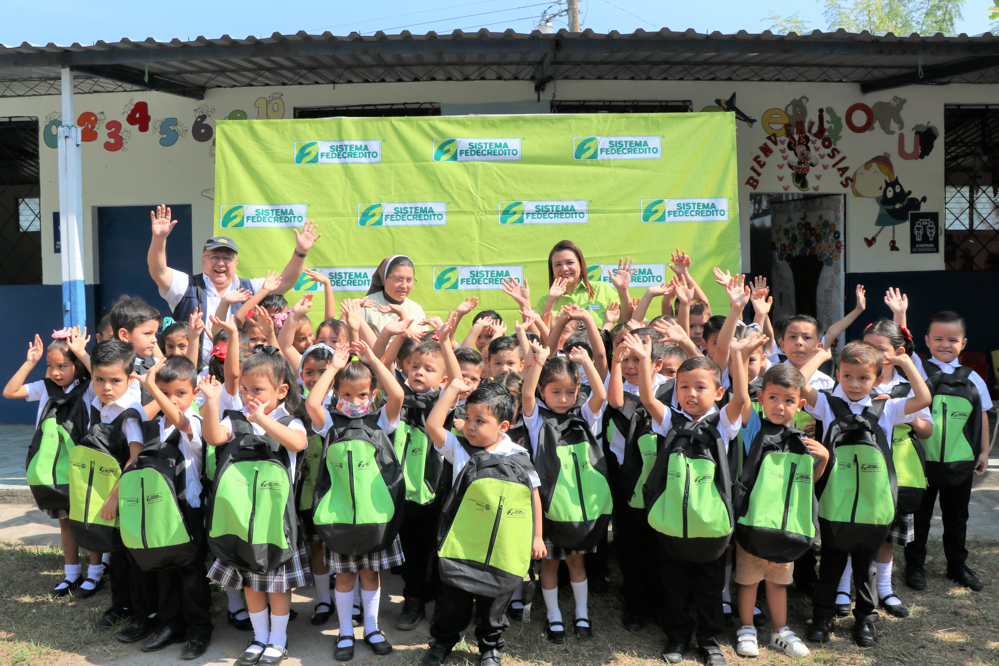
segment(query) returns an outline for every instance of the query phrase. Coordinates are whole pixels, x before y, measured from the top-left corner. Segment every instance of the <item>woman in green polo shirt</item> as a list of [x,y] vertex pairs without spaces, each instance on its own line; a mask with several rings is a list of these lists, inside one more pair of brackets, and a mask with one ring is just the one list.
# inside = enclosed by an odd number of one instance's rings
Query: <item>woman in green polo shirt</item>
[[631,315],[631,305],[628,290],[630,271],[623,270],[612,276],[615,286],[602,281],[589,282],[587,271],[587,266],[581,250],[576,244],[568,240],[562,240],[554,246],[549,256],[548,270],[550,291],[537,302],[537,310],[549,324],[553,314],[557,314],[562,305],[573,304],[589,310],[599,326],[604,326],[607,306],[613,303],[621,303],[621,321],[627,321]]

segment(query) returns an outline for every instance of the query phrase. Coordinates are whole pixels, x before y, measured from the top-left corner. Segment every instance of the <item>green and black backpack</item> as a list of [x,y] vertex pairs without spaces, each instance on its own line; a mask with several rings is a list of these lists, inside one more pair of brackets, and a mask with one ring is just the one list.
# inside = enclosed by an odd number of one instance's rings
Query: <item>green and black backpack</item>
[[[898,515],[914,513],[919,507],[927,485],[926,468],[926,455],[922,443],[913,431],[911,424],[901,423],[894,426],[892,441],[892,454],[897,482],[897,498],[896,511]],[[911,385],[902,381],[893,387],[889,394],[890,398],[905,398],[911,392]],[[880,393],[872,390],[871,398],[876,398]]]
[[471,447],[463,437],[458,439],[470,457],[443,503],[438,529],[438,563],[441,579],[448,584],[470,593],[490,597],[498,597],[512,592],[530,569],[535,520],[532,486],[527,473],[534,468],[526,451],[504,456]]
[[860,414],[854,414],[844,400],[834,396],[828,396],[828,403],[835,417],[833,423],[827,424],[825,445],[830,454],[827,470],[818,484],[819,504],[819,522],[823,545],[845,552],[877,550],[885,541],[896,512],[897,484],[893,460],[885,434],[877,422],[886,404],[884,400],[875,401]]
[[580,415],[580,408],[574,407],[564,414],[557,414],[538,405],[539,415],[544,421],[534,448],[534,463],[541,482],[540,495],[544,518],[544,534],[555,546],[567,549],[588,549],[597,545],[607,528],[613,507],[606,459],[590,428]]
[[137,410],[129,408],[124,411],[110,423],[101,423],[100,411],[91,407],[91,427],[77,446],[70,450],[70,474],[69,479],[70,497],[69,518],[72,531],[79,546],[91,552],[110,552],[114,534],[118,526],[118,517],[106,521],[100,515],[101,508],[116,486],[124,468],[130,457],[129,443],[122,430],[123,423],[130,418],[135,418],[142,422],[142,417]]
[[378,413],[361,418],[351,418],[334,411],[331,415],[333,423],[326,436],[314,492],[312,519],[316,531],[332,551],[348,555],[362,555],[389,547],[398,533],[403,517],[405,490],[401,468],[388,436],[378,425]]
[[734,504],[736,515],[736,537],[740,545],[750,554],[767,561],[783,563],[794,562],[814,544],[818,535],[818,506],[814,491],[814,460],[802,439],[805,433],[792,428],[773,424],[764,418],[761,422],[761,428],[748,452],[743,472],[735,485]]
[[717,559],[725,552],[734,529],[730,469],[723,442],[717,428],[719,414],[713,414],[695,422],[673,409],[673,426],[663,441],[654,466],[643,488],[643,492],[649,525],[654,529],[664,550],[674,558],[692,562],[705,562]]
[[[617,500],[626,502],[629,507],[636,509],[645,509],[642,489],[655,463],[658,449],[659,437],[652,431],[652,419],[638,396],[625,391],[624,396],[625,400],[632,403],[636,409],[630,419],[621,411],[608,407],[605,414],[604,451],[608,466],[612,468],[613,495]],[[616,457],[609,449],[615,433],[621,433],[625,440],[623,460],[618,466]],[[670,380],[659,387],[655,396],[669,409],[673,384]]]
[[[438,391],[418,396],[407,385],[400,425],[393,433],[393,442],[396,456],[402,468],[405,485],[405,499],[420,505],[428,505],[434,502],[441,487],[443,459],[429,440],[426,429],[426,419],[437,399]],[[449,415],[445,428],[450,430],[452,420]]]
[[184,456],[179,446],[181,432],[177,428],[164,440],[160,440],[160,424],[157,419],[142,424],[145,443],[144,450],[121,476],[119,483],[119,514],[122,541],[143,571],[157,571],[181,567],[194,561],[203,539],[204,526],[193,519],[186,492],[187,472]]
[[296,489],[296,507],[304,529],[308,532],[314,532],[312,513],[316,483],[321,469],[324,438],[316,433],[310,431],[307,437],[307,449],[299,454],[304,458],[301,467],[300,479]]
[[[292,468],[288,451],[269,435],[256,435],[242,412],[231,410],[225,413],[230,418],[234,439],[226,445],[218,458],[218,467],[208,513],[208,543],[214,555],[222,562],[253,573],[263,574],[276,569],[291,560],[298,546],[298,520],[295,505],[295,486],[297,470]],[[296,417],[290,414],[277,420],[284,425],[291,423]]]
[[26,466],[26,478],[35,501],[40,509],[54,511],[68,511],[70,507],[69,489],[70,467],[70,451],[87,432],[89,409],[83,398],[90,385],[90,381],[83,381],[68,392],[47,377],[44,381],[48,397],[27,453]]
[[923,441],[925,451],[927,477],[935,486],[948,488],[961,485],[971,476],[981,451],[982,426],[981,399],[978,389],[970,379],[972,369],[965,366],[957,367],[953,373],[947,374],[932,362],[922,364],[927,373],[927,382],[933,397],[931,409],[934,421],[934,430],[931,438]]

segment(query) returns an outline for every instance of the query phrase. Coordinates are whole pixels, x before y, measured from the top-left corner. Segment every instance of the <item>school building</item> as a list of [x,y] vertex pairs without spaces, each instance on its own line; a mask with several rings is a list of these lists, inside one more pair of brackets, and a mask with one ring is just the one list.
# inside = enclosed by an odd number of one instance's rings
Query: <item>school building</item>
[[[474,33],[373,35],[275,34],[268,38],[100,42],[90,46],[0,46],[0,306],[5,314],[0,374],[8,378],[23,361],[27,340],[63,325],[65,269],[81,277],[91,331],[96,314],[123,293],[136,294],[165,309],[146,268],[150,211],[157,203],[169,204],[180,223],[168,240],[170,266],[189,272],[198,267],[202,243],[212,232],[214,214],[214,133],[218,121],[359,116],[586,113],[732,113],[736,127],[742,272],[769,277],[775,301],[774,317],[789,311],[813,313],[827,326],[854,307],[854,286],[866,286],[869,318],[890,314],[881,299],[888,286],[900,287],[912,297],[909,320],[919,350],[928,315],[947,306],[968,318],[969,362],[993,380],[991,351],[999,348],[999,321],[991,301],[999,286],[999,122],[999,46],[999,37],[877,36],[839,32],[792,35],[676,32],[516,34],[482,31]],[[66,260],[60,248],[59,127],[65,122],[80,126],[82,190],[82,267]],[[0,423],[31,423],[35,408],[22,401],[0,401]],[[701,160],[724,159],[704,137]],[[64,106],[71,82],[72,106]]]

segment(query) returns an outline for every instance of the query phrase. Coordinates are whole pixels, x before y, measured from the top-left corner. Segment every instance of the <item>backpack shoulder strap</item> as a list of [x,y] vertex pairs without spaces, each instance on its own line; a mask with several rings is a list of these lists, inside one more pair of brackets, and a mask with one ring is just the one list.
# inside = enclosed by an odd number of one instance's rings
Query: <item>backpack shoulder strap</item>
[[827,399],[830,408],[835,418],[839,419],[853,414],[846,402],[842,399],[828,394]]
[[135,418],[139,421],[140,427],[144,422],[138,411],[133,408],[127,408],[112,421],[111,425],[118,429],[121,429],[125,421],[131,418]]
[[864,409],[864,413],[873,417],[876,422],[879,419],[883,413],[886,401],[888,400],[881,399],[883,400],[872,400],[872,404]]
[[82,398],[90,387],[91,381],[89,380],[85,380],[79,382],[76,387],[74,387],[69,393],[75,398]]
[[967,366],[961,366],[954,370],[953,377],[961,381],[970,382],[970,378],[972,373],[974,372],[973,369]]
[[[63,392],[62,388],[57,385],[54,381],[47,377],[43,379],[47,391],[47,395],[49,399],[60,396]],[[78,387],[74,388],[74,392],[75,391]]]
[[925,373],[928,379],[935,379],[942,375],[943,373],[942,369],[935,363],[928,359],[922,362],[922,365]]
[[90,426],[92,426],[101,423],[101,414],[99,409],[96,406],[92,405],[90,407]]
[[241,410],[225,410],[223,417],[229,418],[232,426],[232,436],[253,434],[253,429],[251,424],[250,424]]
[[890,395],[893,398],[899,398],[906,397],[911,390],[911,384],[905,382],[901,382],[892,388]]

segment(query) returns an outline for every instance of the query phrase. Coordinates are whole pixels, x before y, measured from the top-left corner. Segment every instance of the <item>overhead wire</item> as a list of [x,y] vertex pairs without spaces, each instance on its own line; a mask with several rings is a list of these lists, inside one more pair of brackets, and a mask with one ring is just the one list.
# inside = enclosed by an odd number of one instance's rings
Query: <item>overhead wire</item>
[[[545,2],[532,4],[491,11],[442,19],[438,19],[419,23],[380,29],[366,32],[371,32],[399,30],[431,24],[440,23],[462,19],[522,9],[548,5],[551,3]],[[496,25],[494,23],[486,25]],[[513,19],[517,21],[522,19]],[[501,20],[499,23],[505,22]]]
[[440,7],[412,12],[405,13],[372,19],[367,19],[329,26],[321,29],[326,30],[340,27],[387,20],[408,16],[445,10],[455,8],[472,6],[484,4],[494,4],[499,0],[481,0],[480,2],[466,3],[444,7]]
[[653,27],[657,27],[655,24],[648,20],[618,6],[607,0],[600,0],[603,2],[623,12],[648,24]]

